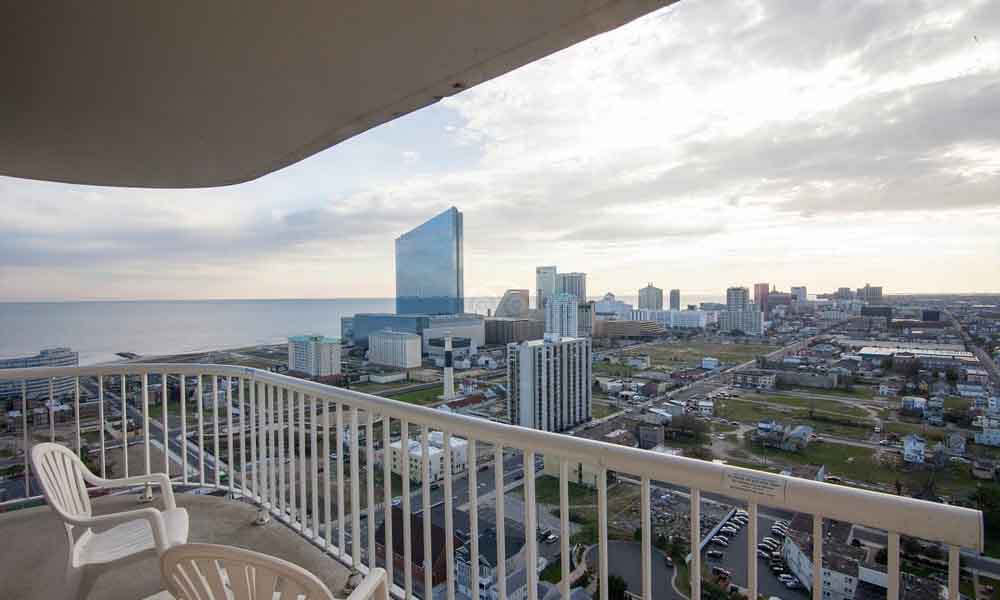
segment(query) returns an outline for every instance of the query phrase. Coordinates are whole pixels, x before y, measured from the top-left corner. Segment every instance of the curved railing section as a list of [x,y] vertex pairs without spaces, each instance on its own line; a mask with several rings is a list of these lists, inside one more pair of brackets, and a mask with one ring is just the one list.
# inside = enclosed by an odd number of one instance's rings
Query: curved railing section
[[[370,566],[384,567],[397,586],[393,595],[411,597],[434,586],[432,565],[423,565],[422,581],[415,582],[411,543],[411,469],[400,468],[403,542],[402,575],[394,561],[381,559],[375,545],[392,550],[393,493],[390,443],[399,442],[405,451],[412,439],[420,443],[418,474],[423,514],[430,514],[429,437],[439,431],[448,450],[454,437],[467,442],[467,482],[470,506],[482,507],[476,473],[480,455],[494,468],[495,490],[504,490],[505,457],[520,455],[524,469],[525,531],[525,565],[536,565],[538,550],[535,476],[537,455],[559,460],[560,573],[570,574],[569,465],[586,464],[597,472],[597,578],[601,599],[608,598],[608,472],[638,481],[640,487],[642,590],[632,590],[647,600],[652,600],[652,529],[650,487],[656,481],[689,489],[691,549],[701,548],[700,511],[702,493],[720,494],[743,503],[749,514],[747,597],[758,597],[756,549],[758,507],[764,506],[813,515],[813,564],[822,564],[824,519],[833,519],[887,531],[887,597],[894,600],[900,593],[900,535],[913,536],[948,546],[948,596],[958,598],[960,549],[982,550],[984,531],[980,511],[813,481],[528,429],[410,404],[251,368],[200,364],[123,364],[119,365],[1,370],[0,381],[22,381],[21,412],[24,450],[45,434],[29,426],[29,416],[47,412],[48,439],[56,441],[57,412],[73,414],[58,430],[73,432],[65,443],[79,452],[84,447],[81,408],[96,415],[96,468],[106,477],[110,458],[120,452],[120,475],[165,471],[175,484],[224,489],[250,500],[343,563],[365,574]],[[450,600],[456,596],[456,581],[453,514],[456,490],[452,451],[444,451],[442,464],[446,569],[443,593]],[[479,590],[478,510],[468,510],[471,561],[469,589]],[[73,378],[72,408],[64,409],[52,395],[54,381]],[[28,381],[49,380],[49,397],[27,398]],[[527,568],[527,597],[537,600],[538,569]],[[431,519],[423,519],[423,557],[431,556]],[[498,561],[497,597],[507,598],[505,564]],[[504,523],[503,493],[493,494],[494,523]],[[822,569],[812,569],[813,598],[822,598]],[[129,465],[129,445],[142,447],[142,463]],[[701,552],[691,552],[689,572],[701,573]],[[498,554],[504,555],[505,527],[496,527]],[[691,597],[700,598],[701,577],[690,577]],[[561,598],[569,598],[569,577],[562,577]],[[30,467],[25,454],[25,487],[30,496]],[[163,452],[162,465],[150,460],[153,447]],[[383,519],[385,535],[376,540],[376,520]],[[160,399],[158,407],[150,404],[150,391]],[[107,430],[118,421],[122,433]]]

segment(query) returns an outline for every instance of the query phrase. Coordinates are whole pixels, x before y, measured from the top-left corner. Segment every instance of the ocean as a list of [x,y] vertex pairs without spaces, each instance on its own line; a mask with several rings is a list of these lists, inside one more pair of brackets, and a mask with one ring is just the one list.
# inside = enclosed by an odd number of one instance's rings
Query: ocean
[[[336,337],[341,336],[340,318],[363,312],[396,312],[393,298],[370,299],[130,301],[58,302],[0,302],[0,357],[31,355],[44,348],[66,346],[78,352],[82,366],[118,360],[117,352],[131,352],[142,355],[162,355],[204,351],[283,342],[289,335],[316,333]],[[495,309],[500,298],[466,298],[466,311],[483,314]],[[718,301],[717,296],[682,296],[682,302]],[[635,302],[635,297],[621,296],[626,302]]]

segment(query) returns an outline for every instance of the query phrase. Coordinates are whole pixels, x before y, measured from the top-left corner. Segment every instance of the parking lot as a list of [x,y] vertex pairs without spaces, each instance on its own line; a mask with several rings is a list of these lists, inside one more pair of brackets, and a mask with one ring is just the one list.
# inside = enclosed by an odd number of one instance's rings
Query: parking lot
[[[703,552],[703,560],[706,567],[720,566],[732,573],[732,582],[744,589],[748,586],[747,547],[747,533],[750,527],[744,527],[730,539],[728,548],[722,548],[713,544],[708,544]],[[809,594],[805,587],[794,590],[789,589],[771,572],[768,562],[756,556],[756,547],[751,555],[752,559],[758,561],[758,593],[769,598],[775,596],[786,600],[793,598],[808,598]],[[771,528],[777,519],[773,517],[760,515],[758,521],[758,544],[765,537],[776,537],[771,532]],[[720,550],[724,553],[722,559],[709,559],[705,553],[711,549]]]

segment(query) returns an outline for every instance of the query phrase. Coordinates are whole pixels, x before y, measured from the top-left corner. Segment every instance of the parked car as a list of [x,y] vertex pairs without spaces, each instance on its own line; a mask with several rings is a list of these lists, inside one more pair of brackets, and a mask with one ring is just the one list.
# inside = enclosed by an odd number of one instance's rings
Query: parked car
[[[673,567],[674,565],[672,558],[668,555],[664,557],[664,559],[665,565],[669,567]],[[722,553],[717,551],[712,550],[714,551],[708,551],[711,552],[717,552],[720,556],[721,558]]]
[[762,559],[769,560],[770,560],[771,557],[769,553],[765,550],[758,548],[757,551],[757,556]]
[[710,542],[723,547],[728,547],[728,541],[724,538],[718,537],[714,537]]
[[706,556],[711,559],[719,559],[723,558],[723,552],[718,550],[713,549],[706,552]]
[[783,583],[795,580],[795,576],[792,575],[787,573],[783,573],[779,575],[778,574],[778,579]]
[[737,528],[730,526],[723,526],[719,531],[723,533],[728,533],[732,535],[736,535],[737,534],[739,530]]

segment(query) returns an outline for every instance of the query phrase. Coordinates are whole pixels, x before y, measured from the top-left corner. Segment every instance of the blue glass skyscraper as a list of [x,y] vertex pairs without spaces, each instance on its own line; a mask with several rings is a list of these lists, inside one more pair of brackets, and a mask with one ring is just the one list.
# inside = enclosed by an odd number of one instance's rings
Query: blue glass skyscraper
[[454,314],[464,312],[463,225],[462,212],[453,207],[395,239],[396,294],[396,314]]

